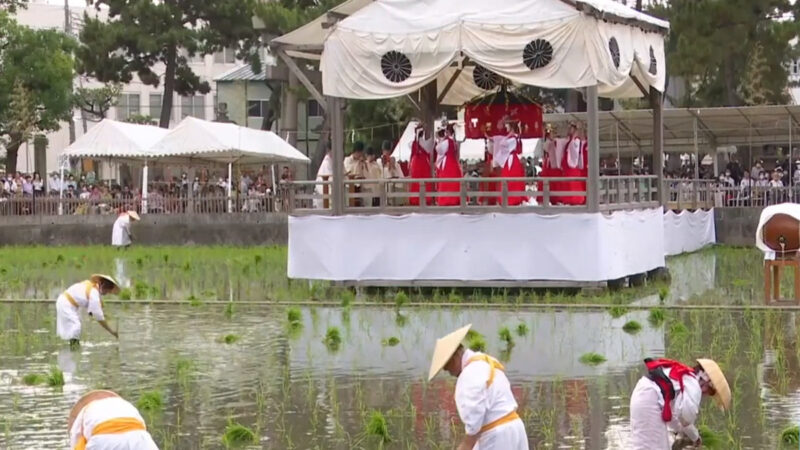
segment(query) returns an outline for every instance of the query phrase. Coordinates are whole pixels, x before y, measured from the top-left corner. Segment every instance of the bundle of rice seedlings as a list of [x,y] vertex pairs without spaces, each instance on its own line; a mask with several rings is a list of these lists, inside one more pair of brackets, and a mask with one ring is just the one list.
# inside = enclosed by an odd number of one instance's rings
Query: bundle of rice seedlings
[[249,445],[256,444],[258,441],[256,434],[249,428],[240,424],[232,422],[229,422],[223,435],[222,441],[225,446],[229,448],[237,448]]
[[375,436],[380,438],[381,442],[386,443],[392,441],[389,435],[387,422],[383,414],[379,411],[372,411],[366,426],[366,433],[371,436]]
[[607,360],[603,355],[594,352],[590,352],[583,355],[579,358],[579,361],[584,364],[591,366],[596,366],[603,363]]

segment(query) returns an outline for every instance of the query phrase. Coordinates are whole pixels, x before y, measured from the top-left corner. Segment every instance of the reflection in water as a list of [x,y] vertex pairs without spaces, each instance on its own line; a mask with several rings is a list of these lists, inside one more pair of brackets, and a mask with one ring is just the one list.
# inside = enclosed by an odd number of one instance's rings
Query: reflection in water
[[716,254],[711,251],[703,251],[668,259],[668,266],[672,279],[668,296],[666,300],[666,304],[675,304],[684,303],[695,297],[715,288],[716,260]]

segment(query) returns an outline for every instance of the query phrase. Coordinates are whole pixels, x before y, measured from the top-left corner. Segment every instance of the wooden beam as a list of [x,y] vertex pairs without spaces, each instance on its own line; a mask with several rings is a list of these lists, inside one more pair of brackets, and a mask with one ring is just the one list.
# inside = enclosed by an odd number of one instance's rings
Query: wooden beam
[[657,194],[660,205],[665,205],[668,198],[665,191],[664,175],[663,146],[663,97],[662,93],[651,87],[649,95],[650,102],[653,113],[653,174],[657,176],[658,183]]
[[442,103],[444,99],[463,71],[465,64],[469,62],[469,57],[464,57],[464,59],[454,74],[449,80],[442,91],[439,95],[437,101],[438,105]]
[[648,91],[644,86],[635,76],[631,74],[630,77],[632,79],[639,89],[643,96],[647,97],[649,96],[649,92]]
[[336,97],[327,97],[327,104],[330,108],[325,112],[329,115],[331,122],[331,137],[333,166],[332,171],[332,214],[336,216],[343,214],[345,201],[344,194],[344,129],[343,99]]
[[599,212],[600,200],[599,196],[600,184],[600,144],[598,106],[598,89],[597,85],[586,87],[587,121],[588,159],[586,194],[586,202],[589,212]]
[[287,55],[284,50],[280,49],[277,53],[280,59],[286,63],[289,69],[298,79],[325,111],[328,110],[327,102],[317,88],[308,78],[292,58]]

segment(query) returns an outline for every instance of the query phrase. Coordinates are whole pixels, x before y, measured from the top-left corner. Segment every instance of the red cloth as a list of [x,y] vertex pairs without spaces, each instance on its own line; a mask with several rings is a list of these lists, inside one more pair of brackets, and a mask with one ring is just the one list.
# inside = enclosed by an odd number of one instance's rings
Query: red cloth
[[[671,402],[677,394],[674,391],[674,387],[670,379],[678,381],[681,392],[684,386],[683,377],[687,375],[694,375],[694,369],[676,361],[662,358],[660,359],[645,359],[645,364],[648,370],[648,378],[656,383],[661,391],[665,401],[665,405],[662,411],[662,420],[669,423],[672,419]],[[664,369],[670,369],[669,377],[665,377]]]
[[[542,161],[542,169],[538,177],[547,178],[556,178],[562,176],[562,170],[550,166],[550,161],[548,155],[545,155]],[[551,193],[560,190],[561,182],[554,181],[550,181],[548,185]],[[537,181],[537,188],[538,192],[543,193],[544,191],[544,181]],[[536,202],[542,206],[544,199],[543,194],[536,197]],[[550,198],[550,204],[554,204],[561,200],[551,195]]]
[[[458,160],[457,149],[455,142],[452,138],[447,138],[449,146],[441,168],[437,163],[436,174],[437,178],[461,178],[462,174],[460,164]],[[460,182],[439,182],[436,187],[437,192],[460,192]],[[460,203],[460,196],[437,197],[437,206],[458,206]]]
[[[502,166],[501,177],[525,177],[525,170],[520,161],[519,156],[522,152],[522,146],[521,141],[518,137],[516,148],[509,156],[508,161]],[[529,200],[526,196],[512,196],[511,194],[515,192],[525,192],[525,181],[508,181],[507,183],[509,196],[508,201],[508,206],[517,206]]]
[[[491,154],[487,151],[485,154],[485,163],[481,176],[485,178],[490,177],[496,177],[500,176],[500,171],[493,167],[493,159]],[[485,192],[500,192],[500,187],[498,182],[482,182],[480,185],[480,191]],[[499,202],[499,197],[479,197],[478,202],[483,205],[495,205]]]
[[[430,154],[423,149],[419,141],[412,142],[412,150],[409,167],[409,177],[413,179],[418,179],[431,178],[431,171]],[[434,183],[429,182],[425,183],[426,203],[429,206],[433,204],[434,199],[430,194],[434,193]],[[420,183],[410,183],[409,192],[417,194],[420,190]],[[410,206],[419,206],[420,202],[419,196],[414,196],[409,199]]]

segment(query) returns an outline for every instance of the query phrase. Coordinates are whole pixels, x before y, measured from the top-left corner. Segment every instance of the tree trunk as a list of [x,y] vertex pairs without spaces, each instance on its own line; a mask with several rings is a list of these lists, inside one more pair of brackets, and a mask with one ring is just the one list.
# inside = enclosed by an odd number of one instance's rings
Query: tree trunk
[[736,89],[736,78],[734,73],[733,62],[730,58],[727,58],[724,63],[724,77],[726,101],[726,106],[738,106],[739,101]]
[[164,89],[163,94],[161,116],[160,115],[159,126],[162,128],[169,128],[173,104],[173,99],[175,84],[177,50],[175,45],[170,45],[167,51],[167,55],[166,68],[164,76]]
[[309,178],[315,178],[326,152],[326,145],[330,139],[330,124],[329,117],[330,113],[326,110],[324,115],[319,139],[313,154],[311,158],[311,162],[309,172]]
[[5,161],[6,168],[5,170],[8,175],[12,174],[16,172],[17,168],[18,151],[22,142],[21,135],[14,133],[10,135],[9,144],[6,148],[6,163]]

